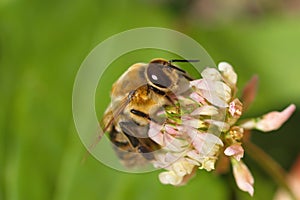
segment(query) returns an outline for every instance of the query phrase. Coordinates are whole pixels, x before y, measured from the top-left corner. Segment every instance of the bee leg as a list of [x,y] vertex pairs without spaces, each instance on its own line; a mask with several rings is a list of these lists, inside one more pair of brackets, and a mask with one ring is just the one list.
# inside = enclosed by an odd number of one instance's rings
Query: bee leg
[[148,85],[148,89],[153,91],[155,93],[159,95],[163,96],[168,99],[168,100],[172,105],[176,105],[175,104],[173,100],[174,99],[176,99],[176,95],[172,95],[175,96],[171,98],[170,95],[165,92],[160,90],[157,88],[150,85]]
[[159,89],[148,84],[147,87],[148,85],[148,90],[152,90],[154,93],[164,96],[167,94],[163,91],[159,90]]
[[136,91],[137,90],[133,90],[129,92],[127,99],[128,102],[131,101],[132,98]]

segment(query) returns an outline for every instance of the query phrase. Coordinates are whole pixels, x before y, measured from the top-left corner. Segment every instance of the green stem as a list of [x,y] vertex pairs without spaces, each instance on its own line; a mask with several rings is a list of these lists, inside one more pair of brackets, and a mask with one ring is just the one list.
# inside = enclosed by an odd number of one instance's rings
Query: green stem
[[243,144],[244,144],[245,150],[265,171],[267,173],[277,182],[277,184],[287,191],[290,196],[293,200],[297,200],[294,194],[288,184],[287,181],[286,177],[287,177],[286,173],[281,166],[266,153],[259,147],[249,141],[244,141]]

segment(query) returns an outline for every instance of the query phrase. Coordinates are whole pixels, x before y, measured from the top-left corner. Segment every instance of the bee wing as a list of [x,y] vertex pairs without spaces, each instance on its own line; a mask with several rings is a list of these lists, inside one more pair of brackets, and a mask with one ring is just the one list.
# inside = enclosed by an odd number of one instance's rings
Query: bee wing
[[137,124],[132,120],[124,122],[120,122],[119,124],[123,132],[127,135],[129,135],[138,138],[148,138],[148,135],[149,125],[142,126]]
[[116,108],[112,108],[112,104],[111,103],[109,107],[106,111],[100,122],[100,125],[104,133],[108,131],[110,131],[112,125],[115,119],[122,113],[124,109],[128,104],[129,102],[128,97],[124,97],[117,106]]
[[[88,150],[89,152],[98,144],[102,137],[107,131],[111,131],[112,126],[115,119],[116,118],[117,118],[124,109],[128,103],[128,98],[124,98],[120,101],[121,103],[115,108],[117,109],[112,109],[112,108],[111,104],[106,111],[100,122],[100,126],[102,130],[103,131],[99,131],[100,134],[98,135],[97,133],[97,137],[92,143],[89,147]],[[87,156],[84,156],[84,160],[85,158]]]
[[118,132],[115,128],[116,124],[114,122],[115,118],[119,116],[127,105],[129,101],[125,99],[121,101],[122,103],[114,109],[110,107],[106,112],[102,120],[103,132],[108,131],[110,135],[110,138],[113,144],[113,147],[117,154],[120,159],[121,163],[125,166],[129,168],[136,167],[142,167],[149,163],[154,157],[150,149],[157,149],[157,146],[155,142],[151,140],[148,136],[149,125],[145,125],[141,126],[129,118],[125,121],[118,122],[118,125],[122,131]]

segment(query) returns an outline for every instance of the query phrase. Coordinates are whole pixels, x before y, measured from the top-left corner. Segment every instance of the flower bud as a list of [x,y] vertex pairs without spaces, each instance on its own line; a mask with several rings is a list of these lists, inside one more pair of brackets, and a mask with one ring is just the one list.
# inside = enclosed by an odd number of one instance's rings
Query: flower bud
[[233,169],[233,174],[238,187],[243,191],[248,192],[252,197],[255,189],[253,187],[254,181],[253,177],[247,166],[241,161],[237,161],[236,159],[232,158],[231,161]]

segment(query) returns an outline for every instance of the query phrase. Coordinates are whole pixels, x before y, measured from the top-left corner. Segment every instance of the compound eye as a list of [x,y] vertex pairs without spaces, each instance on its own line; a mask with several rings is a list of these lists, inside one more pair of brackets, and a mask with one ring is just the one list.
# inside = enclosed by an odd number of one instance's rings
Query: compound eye
[[164,66],[160,64],[154,63],[150,63],[147,69],[147,76],[150,81],[155,85],[158,87],[162,88],[166,88],[170,87],[172,83],[170,78],[168,76],[164,71],[163,68]]

